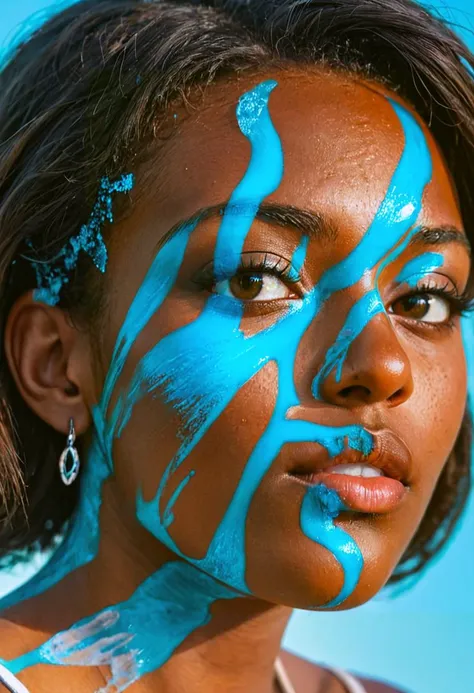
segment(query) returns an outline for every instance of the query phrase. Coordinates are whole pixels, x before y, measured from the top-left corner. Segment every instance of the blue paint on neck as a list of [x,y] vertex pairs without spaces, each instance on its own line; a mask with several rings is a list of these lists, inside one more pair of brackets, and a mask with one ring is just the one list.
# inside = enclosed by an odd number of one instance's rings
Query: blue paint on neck
[[229,599],[238,597],[225,587],[219,586],[214,579],[182,561],[172,561],[165,564],[140,585],[129,600],[107,608],[96,614],[82,620],[67,630],[57,634],[39,648],[8,662],[1,662],[15,675],[28,668],[40,664],[63,666],[110,666],[111,676],[106,685],[99,693],[117,693],[125,690],[144,675],[158,669],[171,657],[178,646],[195,630],[206,625],[211,619],[210,606],[218,599]]

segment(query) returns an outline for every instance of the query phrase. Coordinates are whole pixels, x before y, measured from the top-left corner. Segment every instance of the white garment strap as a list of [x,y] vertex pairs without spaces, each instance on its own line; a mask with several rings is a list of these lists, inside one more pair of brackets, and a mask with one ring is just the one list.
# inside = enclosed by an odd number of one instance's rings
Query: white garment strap
[[336,668],[326,666],[325,668],[332,672],[344,685],[347,689],[347,693],[367,693],[366,689],[361,682],[357,680],[354,676],[347,672],[343,670]]
[[[329,671],[344,685],[348,693],[367,693],[365,687],[350,674],[341,669],[329,667],[324,667]],[[284,666],[280,658],[275,659],[274,668],[277,680],[282,693],[296,693],[294,686],[291,682]]]
[[4,685],[10,693],[29,693],[28,689],[24,685],[4,666],[0,663],[0,684]]
[[274,669],[277,681],[282,693],[296,693],[295,689],[292,684],[289,678],[285,668],[280,658],[278,656],[274,663]]

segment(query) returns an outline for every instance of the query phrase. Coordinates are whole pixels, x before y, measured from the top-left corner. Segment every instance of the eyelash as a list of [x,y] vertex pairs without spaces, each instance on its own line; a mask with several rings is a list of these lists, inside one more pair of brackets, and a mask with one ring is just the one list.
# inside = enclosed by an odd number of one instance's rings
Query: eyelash
[[404,294],[399,298],[407,298],[422,295],[438,296],[448,301],[450,308],[450,319],[443,323],[423,323],[423,327],[440,330],[448,328],[452,329],[454,325],[454,318],[458,316],[463,316],[468,314],[474,312],[474,285],[467,288],[464,292],[460,294],[453,288],[448,288],[448,283],[443,287],[438,286],[425,282]]
[[[429,282],[425,282],[404,294],[400,298],[422,295],[438,296],[448,301],[450,308],[450,319],[443,323],[423,323],[423,326],[429,329],[452,329],[455,317],[469,314],[474,311],[474,284],[469,286],[461,295],[447,283],[444,287],[436,286]],[[284,281],[290,288],[295,286],[301,281],[301,277],[295,273],[290,261],[280,257],[273,256],[273,261],[270,254],[264,253],[263,259],[257,259],[251,255],[241,256],[240,263],[236,269],[235,275],[242,276],[257,274],[270,274]],[[212,264],[204,269],[195,281],[204,289],[210,290],[216,281]]]
[[[264,253],[264,259],[256,259],[252,257],[241,256],[240,263],[236,269],[235,276],[243,276],[255,274],[268,274],[276,277],[282,280],[291,288],[298,284],[301,280],[301,276],[296,274],[292,266],[291,262],[281,257],[274,256],[274,261],[271,260],[271,254]],[[203,289],[209,289],[216,283],[213,265],[205,268],[195,280]]]

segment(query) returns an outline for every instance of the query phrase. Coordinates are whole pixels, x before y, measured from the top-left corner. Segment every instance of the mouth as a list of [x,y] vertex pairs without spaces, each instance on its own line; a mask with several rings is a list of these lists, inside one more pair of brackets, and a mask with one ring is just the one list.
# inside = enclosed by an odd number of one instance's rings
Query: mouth
[[412,464],[411,455],[407,447],[400,438],[389,431],[385,430],[372,433],[374,444],[370,455],[364,455],[359,451],[349,448],[331,459],[320,459],[318,454],[298,464],[287,473],[306,485],[322,484],[336,491],[348,510],[364,513],[372,513],[381,514],[393,511],[403,502],[409,490]]

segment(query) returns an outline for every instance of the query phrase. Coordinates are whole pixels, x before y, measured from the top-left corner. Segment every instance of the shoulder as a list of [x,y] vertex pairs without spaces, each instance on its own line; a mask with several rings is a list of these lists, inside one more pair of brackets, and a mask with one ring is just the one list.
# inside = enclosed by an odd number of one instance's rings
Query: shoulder
[[[328,675],[334,683],[335,679],[328,670],[308,660],[293,654],[285,650],[280,650],[280,657],[294,683],[297,690],[308,691],[319,690],[321,686],[326,688],[329,684],[331,690],[336,688],[329,683]],[[385,682],[359,677],[353,674],[357,679],[365,688],[367,693],[408,693],[408,691],[399,688]]]
[[360,682],[364,685],[367,693],[408,693],[406,690],[396,687],[390,684],[379,681],[373,680],[374,679],[359,678]]

